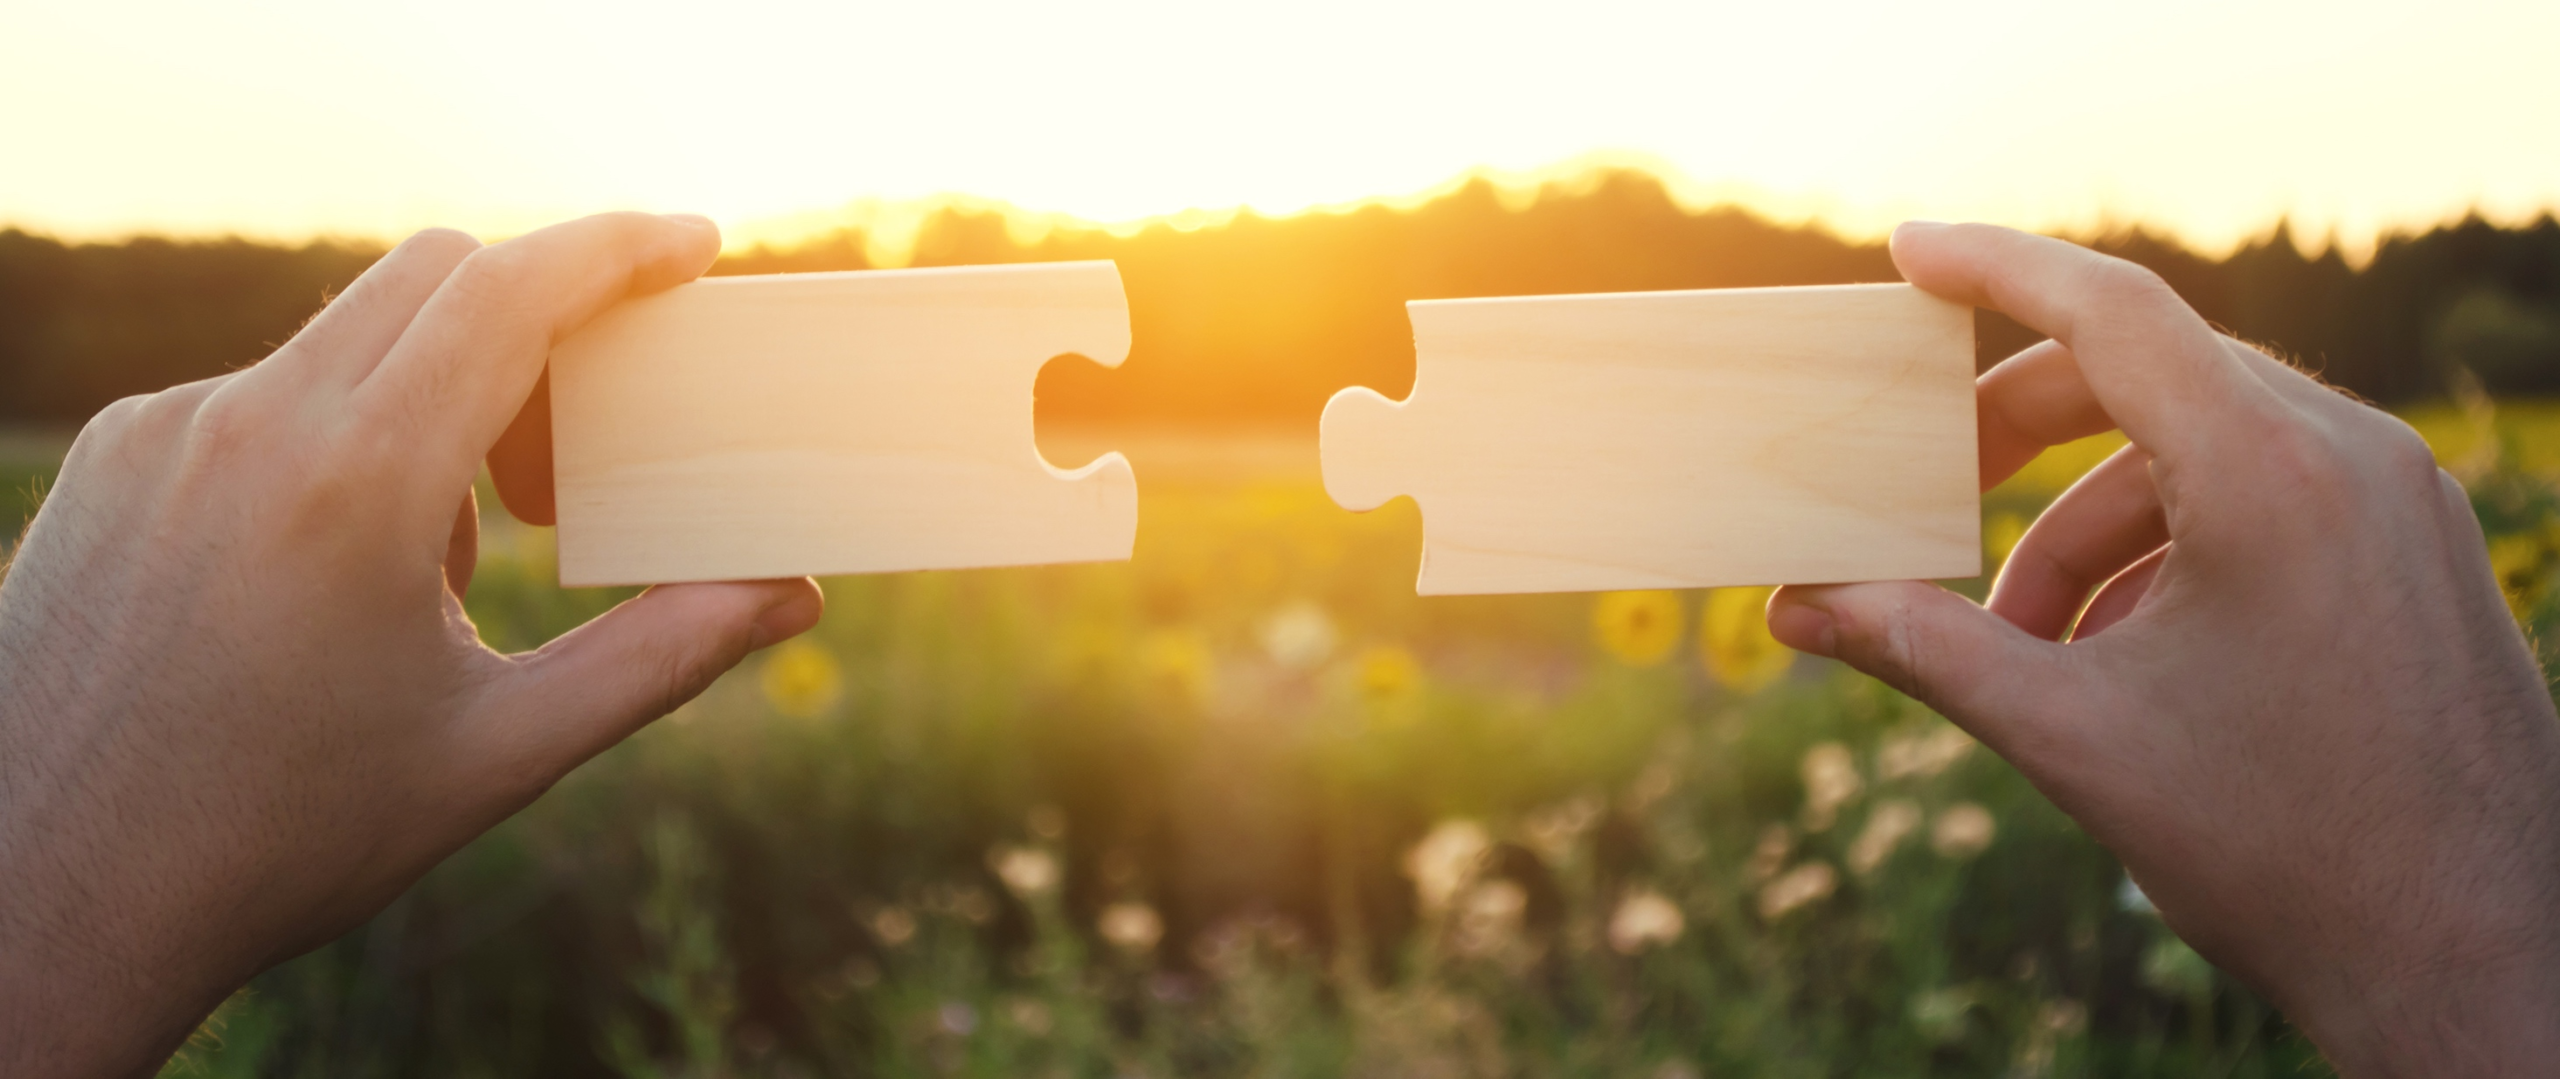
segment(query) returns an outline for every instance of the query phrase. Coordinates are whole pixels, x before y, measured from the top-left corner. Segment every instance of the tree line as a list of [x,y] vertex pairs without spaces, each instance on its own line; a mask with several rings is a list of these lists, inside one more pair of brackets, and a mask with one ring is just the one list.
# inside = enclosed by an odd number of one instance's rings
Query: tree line
[[[1248,214],[1187,231],[1161,223],[1130,234],[1068,227],[1022,242],[998,213],[946,208],[927,219],[914,241],[913,266],[1109,258],[1119,263],[1130,303],[1134,345],[1123,369],[1053,363],[1036,387],[1044,419],[1311,425],[1331,392],[1357,383],[1400,397],[1412,384],[1413,352],[1402,301],[1442,297],[1896,281],[1882,243],[1848,242],[1818,227],[1775,224],[1740,208],[1683,209],[1653,176],[1624,170],[1508,203],[1488,183],[1473,183],[1421,204],[1271,218]],[[2549,215],[2518,228],[2473,219],[2384,241],[2362,267],[2332,250],[2306,257],[2285,227],[2218,260],[2139,228],[2084,240],[2155,269],[2206,316],[2237,335],[2281,349],[2341,386],[2385,404],[2440,394],[2461,369],[2502,394],[2560,393],[2560,224]],[[383,252],[381,247],[327,241],[292,247],[233,240],[182,242],[156,238],[73,245],[14,230],[0,231],[0,421],[77,423],[114,399],[236,369],[263,357]],[[783,249],[761,248],[723,258],[714,274],[869,269],[866,235],[851,228]],[[1980,343],[1986,364],[2035,339],[2016,324],[1986,313]]]

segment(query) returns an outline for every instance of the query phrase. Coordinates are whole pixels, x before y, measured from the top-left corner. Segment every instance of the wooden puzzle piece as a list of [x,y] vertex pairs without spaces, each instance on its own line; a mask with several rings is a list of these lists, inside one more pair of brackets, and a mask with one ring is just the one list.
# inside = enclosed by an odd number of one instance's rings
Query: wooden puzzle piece
[[1414,496],[1425,519],[1419,594],[1503,593],[1972,577],[1981,569],[1971,310],[1900,284],[1419,301],[1407,304],[1418,354],[1415,390],[1401,403],[1360,387],[1336,393],[1322,415],[1320,452],[1326,489],[1345,509],[1369,510],[1402,493]]
[[1041,366],[1069,352],[1116,367],[1130,344],[1125,298],[1113,263],[1091,262],[709,278],[618,305],[555,347],[550,359],[560,581],[571,586],[756,578],[1128,559],[1135,535],[1137,489],[1126,458],[1112,452],[1073,472],[1051,467],[1034,448],[1032,386]]

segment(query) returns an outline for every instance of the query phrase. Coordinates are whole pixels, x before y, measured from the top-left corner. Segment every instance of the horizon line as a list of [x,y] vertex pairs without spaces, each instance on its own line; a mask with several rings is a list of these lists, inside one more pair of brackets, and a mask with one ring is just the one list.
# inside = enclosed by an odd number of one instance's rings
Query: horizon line
[[[1505,209],[1516,214],[1550,197],[1578,198],[1616,177],[1634,173],[1656,182],[1676,208],[1693,216],[1737,210],[1784,228],[1815,230],[1854,244],[1881,243],[1900,222],[1919,218],[1884,207],[1857,207],[1828,194],[1781,191],[1745,181],[1698,181],[1654,155],[1600,150],[1525,170],[1476,165],[1422,189],[1273,209],[1246,203],[1217,207],[1192,207],[1110,221],[1026,207],[1003,198],[966,192],[936,192],[915,196],[860,195],[835,207],[754,216],[722,224],[724,258],[759,252],[787,253],[839,235],[860,235],[866,261],[876,268],[903,268],[912,262],[914,245],[927,221],[945,212],[1001,217],[1009,242],[1030,247],[1059,232],[1101,233],[1123,239],[1160,226],[1186,232],[1217,228],[1247,217],[1270,221],[1350,214],[1377,207],[1405,214],[1483,183]],[[2221,242],[2206,241],[2172,223],[2104,206],[2057,220],[2001,223],[2081,242],[2138,234],[2163,239],[2215,260],[2286,237],[2306,259],[2334,253],[2361,268],[2384,242],[2478,220],[2503,228],[2525,228],[2560,217],[2560,203],[2505,214],[2475,202],[2429,219],[2394,222],[2365,237],[2343,237],[2333,225],[2316,236],[2294,229],[2289,212]],[[405,236],[321,229],[289,233],[231,228],[185,229],[140,228],[83,234],[0,220],[0,228],[67,244],[111,246],[145,240],[185,243],[247,242],[288,248],[322,244],[388,248]],[[524,233],[514,232],[481,237],[492,243]]]

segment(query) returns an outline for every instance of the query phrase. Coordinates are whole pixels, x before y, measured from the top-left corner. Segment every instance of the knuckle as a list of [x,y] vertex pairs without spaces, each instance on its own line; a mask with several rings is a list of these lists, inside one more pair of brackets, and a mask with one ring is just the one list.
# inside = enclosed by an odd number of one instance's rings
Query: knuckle
[[2153,270],[2125,259],[2103,256],[2088,264],[2084,272],[2086,286],[2091,296],[2100,303],[2113,306],[2141,308],[2166,304],[2184,306],[2173,289]]
[[446,277],[441,288],[450,293],[462,318],[493,333],[511,333],[526,324],[539,286],[538,260],[516,245],[522,241],[511,241],[476,249],[463,258]]
[[2323,529],[2352,527],[2349,522],[2402,512],[2435,496],[2448,480],[2427,443],[2404,422],[2375,412],[2381,423],[2357,422],[2328,425],[2305,423],[2280,425],[2262,438],[2257,448],[2259,460],[2275,486],[2270,494],[2295,508],[2305,521]]
[[2443,473],[2430,445],[2410,426],[2396,417],[2361,406],[2351,414],[2280,426],[2263,440],[2261,456],[2287,490],[2310,498],[2310,507],[2327,518],[2351,514],[2389,513],[2425,500],[2440,488]]
[[271,437],[278,421],[257,395],[247,392],[244,383],[225,381],[202,395],[194,404],[187,421],[187,440],[191,454],[215,462],[227,462]]
[[85,441],[93,432],[102,437],[110,437],[131,429],[138,424],[152,395],[132,395],[115,400],[98,413],[83,427],[80,438]]
[[65,457],[65,472],[84,466],[91,460],[119,454],[141,434],[143,421],[152,395],[134,395],[118,399],[91,417],[83,426]]
[[2474,550],[2485,549],[2485,533],[2469,492],[2460,479],[2448,471],[2438,467],[2434,479],[2435,486],[2432,507],[2438,520],[2450,526],[2452,534],[2459,537],[2458,545]]
[[[2439,466],[2435,471],[2435,480],[2438,493],[2448,507],[2459,509],[2466,518],[2470,518],[2470,492],[2458,477]],[[2476,518],[2471,518],[2476,527]]]
[[[458,230],[438,228],[416,232],[384,256],[366,274],[367,278],[384,273],[394,278],[423,277],[437,283],[449,278],[456,269],[482,248],[478,240]],[[383,289],[357,286],[331,299],[323,310],[341,310],[362,317],[397,310]],[[292,350],[302,339],[298,337],[284,347]],[[413,308],[401,318],[415,314]]]
[[449,280],[469,300],[476,304],[509,304],[530,284],[532,268],[523,248],[513,241],[475,249],[465,256]]
[[240,439],[260,433],[266,429],[264,409],[254,396],[241,392],[238,383],[223,386],[206,395],[194,412],[194,425],[198,430],[227,439]]
[[438,227],[421,230],[411,235],[394,252],[415,250],[422,254],[445,255],[456,260],[464,258],[481,249],[482,245],[476,237],[457,229]]
[[2443,473],[2432,448],[2412,426],[2396,417],[2373,410],[2380,422],[2370,440],[2387,474],[2403,488],[2412,491],[2422,491],[2436,484]]
[[186,430],[203,398],[193,384],[185,384],[160,391],[143,397],[135,411],[133,427],[143,431],[160,432],[176,432]]
[[200,414],[209,395],[202,383],[191,383],[155,393],[143,401],[137,411],[128,441],[153,443],[174,448],[184,457],[195,454],[201,442]]
[[667,220],[657,215],[633,211],[613,211],[592,216],[589,220],[606,229],[616,240],[626,242],[643,242],[665,231]]

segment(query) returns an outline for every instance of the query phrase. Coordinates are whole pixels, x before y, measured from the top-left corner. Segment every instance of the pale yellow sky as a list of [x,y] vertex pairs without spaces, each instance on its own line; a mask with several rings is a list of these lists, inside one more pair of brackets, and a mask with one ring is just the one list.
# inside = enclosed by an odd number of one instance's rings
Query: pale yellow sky
[[2084,229],[2106,221],[2151,221],[2215,249],[2262,232],[2280,215],[2363,248],[2379,230],[2430,225],[2475,207],[2512,221],[2560,204],[2560,3],[2165,2],[2112,5],[1994,0],[1941,3],[1404,3],[1343,0],[1231,3],[593,4],[532,0],[449,0],[435,5],[90,0],[12,4],[0,13],[0,222],[81,238],[134,233],[390,236],[435,223],[500,235],[597,209],[704,211],[746,238],[840,215],[849,203],[961,192],[1101,222],[1246,205],[1270,213],[1429,189],[1473,168],[1523,173],[1590,156],[1655,163],[1699,199],[1740,192],[1788,216],[1813,213],[1860,234],[1912,216]]

